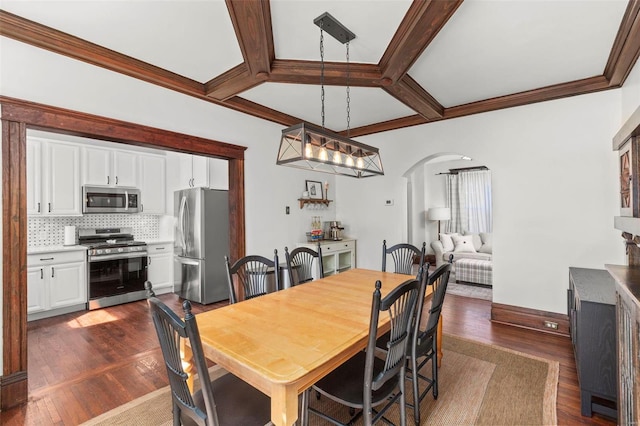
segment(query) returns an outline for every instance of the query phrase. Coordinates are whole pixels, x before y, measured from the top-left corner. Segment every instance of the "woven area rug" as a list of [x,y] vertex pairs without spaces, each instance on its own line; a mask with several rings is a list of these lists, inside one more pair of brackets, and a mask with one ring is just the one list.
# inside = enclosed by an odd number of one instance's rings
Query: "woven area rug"
[[[439,395],[437,400],[428,395],[421,405],[422,425],[552,425],[557,423],[556,404],[559,363],[500,348],[445,335],[443,339],[444,358],[439,373]],[[171,425],[172,421],[170,393],[167,386],[86,422],[82,426],[130,425],[143,426]],[[348,410],[324,398],[317,400],[312,396],[310,403],[338,417],[348,418]],[[397,404],[386,417],[399,425]],[[226,373],[222,368],[212,367],[212,379]],[[310,419],[310,425],[325,425],[324,421],[312,415]],[[407,408],[407,424],[413,424],[412,410]],[[412,394],[408,388],[408,398]],[[425,368],[432,368],[428,363]]]

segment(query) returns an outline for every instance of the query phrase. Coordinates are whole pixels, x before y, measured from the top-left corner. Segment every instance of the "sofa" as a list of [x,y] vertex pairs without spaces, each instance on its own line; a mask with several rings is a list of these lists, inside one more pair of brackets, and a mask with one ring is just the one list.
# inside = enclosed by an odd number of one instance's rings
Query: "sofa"
[[431,243],[431,247],[435,254],[436,267],[448,262],[450,255],[453,255],[452,273],[455,273],[455,264],[457,260],[464,259],[472,259],[488,261],[492,261],[492,233],[476,233],[464,232],[462,233],[452,233],[448,234],[444,233],[440,233],[440,239]]

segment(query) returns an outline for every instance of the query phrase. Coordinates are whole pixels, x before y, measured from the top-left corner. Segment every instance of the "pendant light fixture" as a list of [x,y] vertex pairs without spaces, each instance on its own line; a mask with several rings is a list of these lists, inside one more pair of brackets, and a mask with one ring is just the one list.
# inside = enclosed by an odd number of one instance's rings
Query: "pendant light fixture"
[[[276,164],[323,172],[360,178],[384,174],[378,149],[368,145],[350,139],[350,101],[349,70],[349,44],[356,36],[326,11],[313,21],[320,29],[321,81],[321,127],[305,122],[300,123],[283,130]],[[347,74],[346,80],[347,106],[347,133],[346,137],[325,129],[324,86],[324,35],[325,31],[337,40],[346,45],[346,52]]]

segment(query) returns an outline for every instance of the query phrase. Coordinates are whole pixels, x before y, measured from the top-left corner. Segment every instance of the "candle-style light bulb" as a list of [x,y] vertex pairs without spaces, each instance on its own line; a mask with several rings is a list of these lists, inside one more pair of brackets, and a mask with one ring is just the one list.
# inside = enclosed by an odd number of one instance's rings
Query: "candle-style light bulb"
[[310,145],[309,143],[305,145],[305,157],[308,158],[313,158],[313,152],[311,144]]

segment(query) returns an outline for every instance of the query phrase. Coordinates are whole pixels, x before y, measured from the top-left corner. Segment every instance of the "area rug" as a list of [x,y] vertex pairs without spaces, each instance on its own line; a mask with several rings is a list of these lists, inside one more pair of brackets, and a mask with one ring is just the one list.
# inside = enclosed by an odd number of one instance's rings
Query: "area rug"
[[452,275],[448,282],[447,289],[447,294],[453,294],[459,296],[481,299],[491,301],[492,299],[492,289],[486,287],[464,284],[456,283],[455,279],[455,275]]
[[[439,372],[439,395],[436,401],[429,394],[421,405],[421,424],[426,425],[556,425],[556,404],[559,364],[554,361],[547,360],[490,345],[474,342],[445,334],[443,341],[444,357]],[[87,422],[83,426],[129,425],[142,426],[172,425],[170,390],[165,387],[108,412]],[[338,417],[346,418],[348,411],[343,407],[332,403],[326,397],[318,400],[312,396],[310,403]],[[390,421],[399,424],[397,404],[388,414]],[[322,425],[327,424],[315,416],[310,416],[310,425]],[[226,373],[222,368],[212,367],[213,378]],[[407,409],[407,424],[413,424],[412,409]],[[427,364],[424,368],[430,371],[431,365]],[[411,397],[409,386],[407,396]]]

